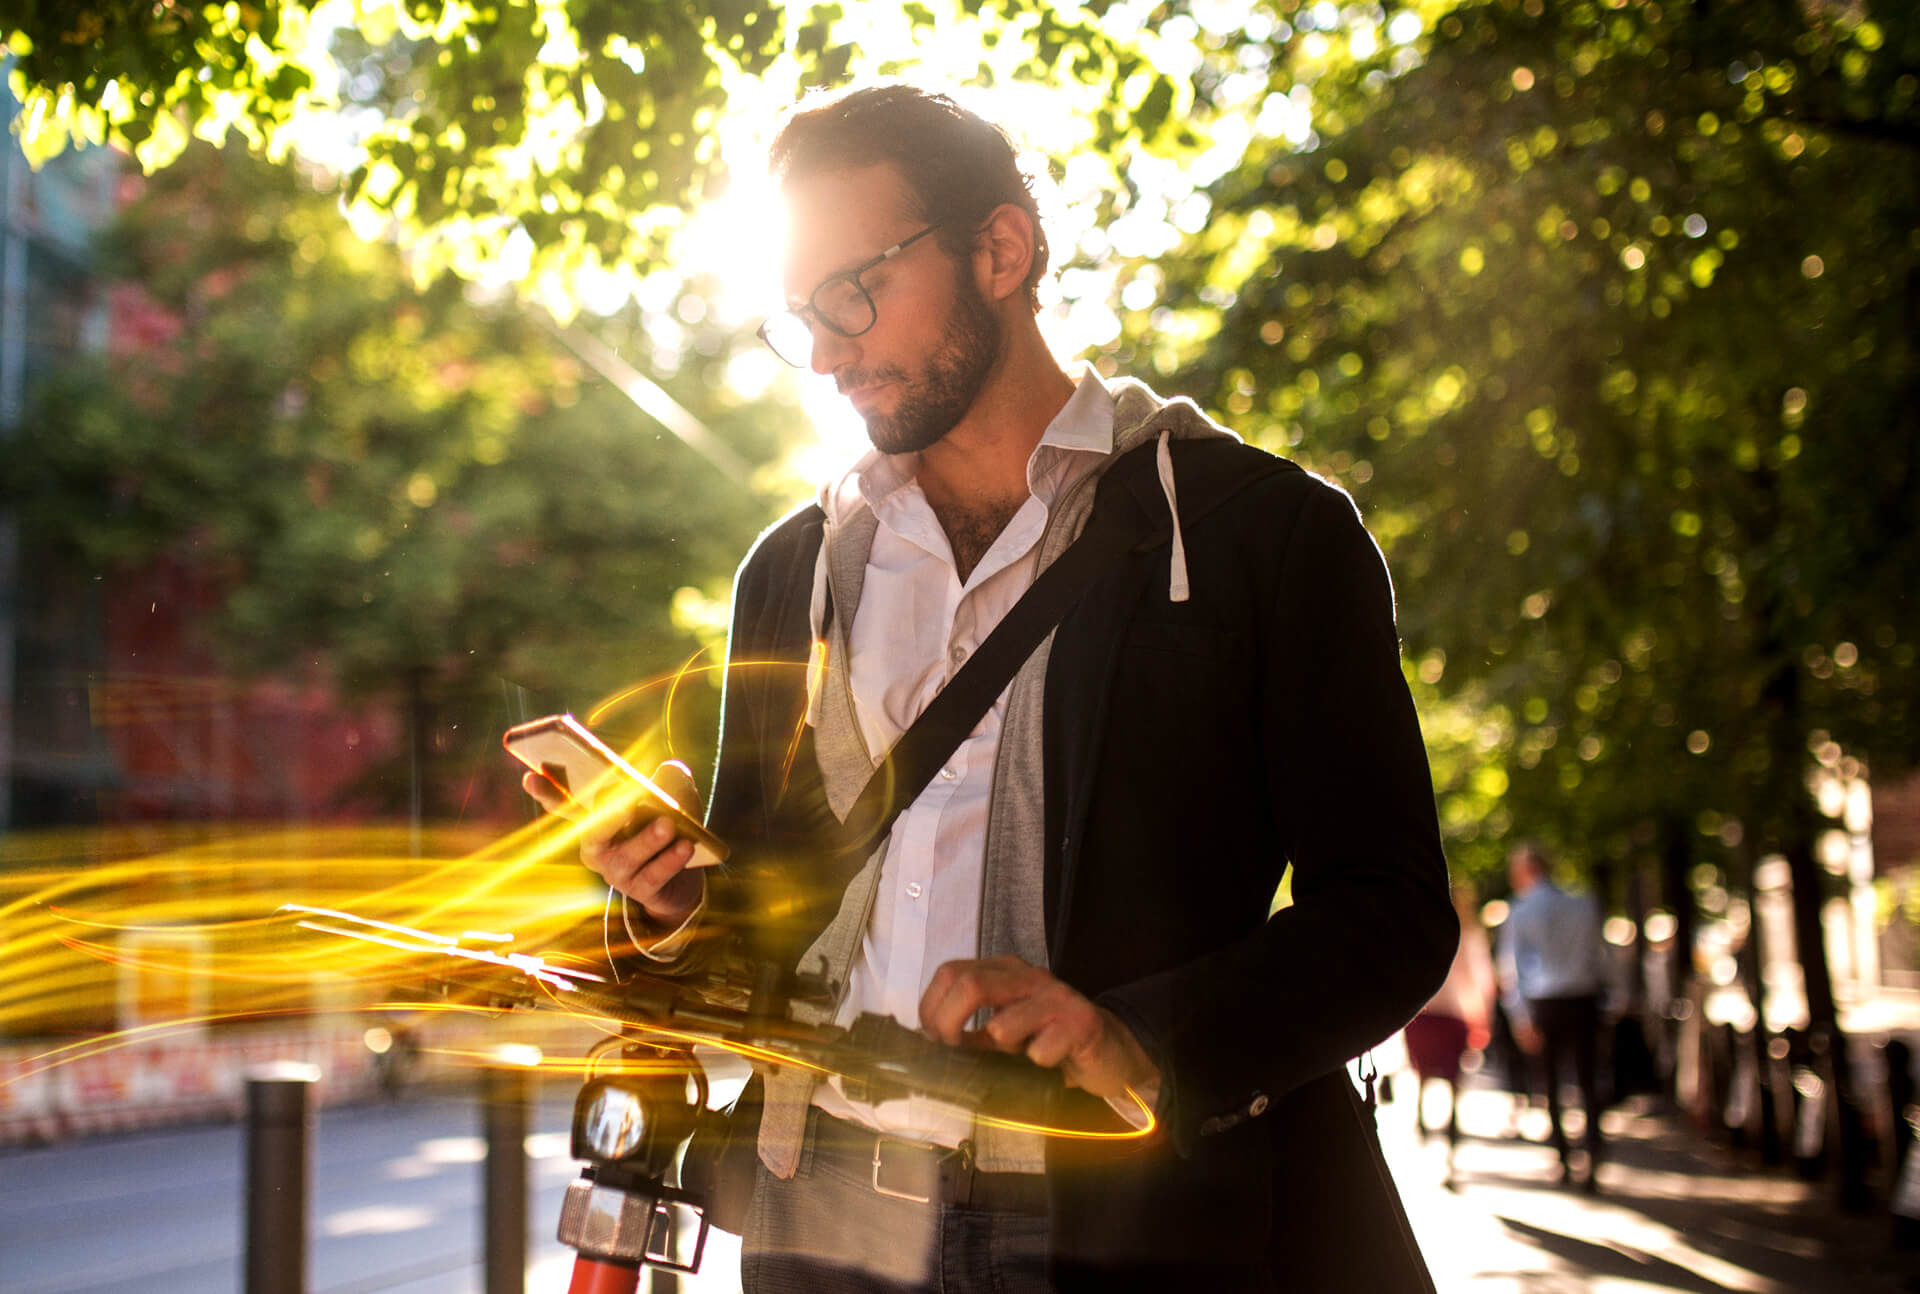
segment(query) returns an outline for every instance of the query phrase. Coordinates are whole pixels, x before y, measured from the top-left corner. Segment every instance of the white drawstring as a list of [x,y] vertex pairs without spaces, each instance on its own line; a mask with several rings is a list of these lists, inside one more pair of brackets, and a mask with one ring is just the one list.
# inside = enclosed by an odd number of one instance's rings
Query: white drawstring
[[1170,451],[1170,429],[1163,429],[1158,438],[1156,455],[1159,478],[1171,513],[1172,533],[1168,595],[1170,602],[1183,602],[1189,599],[1190,589]]

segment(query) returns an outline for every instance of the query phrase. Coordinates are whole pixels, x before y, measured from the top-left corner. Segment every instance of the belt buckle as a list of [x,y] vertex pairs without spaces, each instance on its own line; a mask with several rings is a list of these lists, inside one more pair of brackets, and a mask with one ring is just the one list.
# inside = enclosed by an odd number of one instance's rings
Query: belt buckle
[[[912,1141],[877,1133],[874,1144],[871,1184],[876,1192],[885,1196],[918,1204],[928,1204],[932,1198],[930,1194],[924,1195],[896,1189],[884,1184],[881,1179],[885,1144],[891,1142],[899,1146],[925,1154],[930,1153],[931,1148]],[[933,1179],[937,1183],[937,1173]]]

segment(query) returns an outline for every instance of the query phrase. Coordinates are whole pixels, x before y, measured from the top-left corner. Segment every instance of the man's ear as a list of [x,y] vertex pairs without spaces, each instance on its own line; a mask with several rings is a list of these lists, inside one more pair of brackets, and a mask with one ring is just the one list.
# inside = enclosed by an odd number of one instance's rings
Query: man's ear
[[1015,204],[1004,203],[996,207],[976,233],[973,250],[973,264],[977,287],[988,301],[997,302],[1024,290],[1035,252],[1034,216]]

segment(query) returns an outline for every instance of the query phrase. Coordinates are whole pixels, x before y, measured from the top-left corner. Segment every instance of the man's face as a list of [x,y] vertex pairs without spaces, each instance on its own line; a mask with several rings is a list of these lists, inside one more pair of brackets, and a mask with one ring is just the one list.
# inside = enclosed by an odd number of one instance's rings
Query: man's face
[[1535,855],[1525,849],[1518,849],[1510,853],[1508,860],[1508,869],[1510,884],[1516,893],[1526,893],[1544,872]]
[[[975,284],[970,267],[952,261],[930,236],[859,276],[876,309],[873,327],[858,337],[844,338],[815,323],[812,368],[832,377],[863,418],[874,446],[887,453],[915,453],[936,443],[964,417],[982,389],[1001,350],[1001,324]],[[821,281],[858,266],[927,226],[913,212],[908,189],[891,166],[875,166],[821,174],[790,182],[785,189],[790,220],[784,287],[790,305],[803,305]]]

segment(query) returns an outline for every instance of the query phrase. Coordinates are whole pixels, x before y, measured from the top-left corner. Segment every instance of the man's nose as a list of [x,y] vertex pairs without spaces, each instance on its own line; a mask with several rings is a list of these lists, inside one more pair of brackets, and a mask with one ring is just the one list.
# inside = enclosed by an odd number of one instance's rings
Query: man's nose
[[844,337],[815,320],[810,320],[812,342],[810,364],[812,371],[822,375],[830,375],[857,353],[857,340]]

